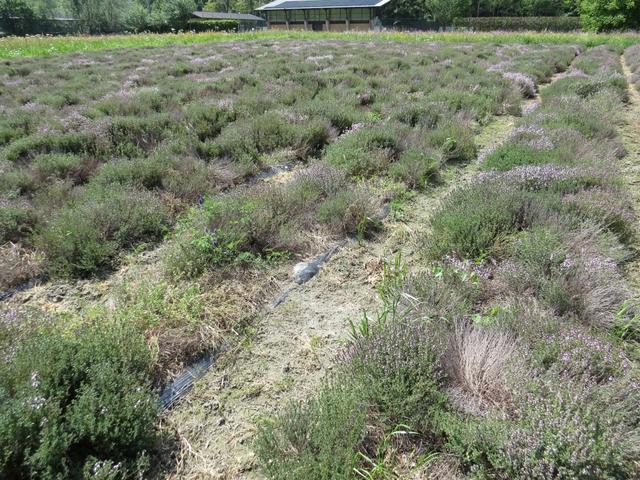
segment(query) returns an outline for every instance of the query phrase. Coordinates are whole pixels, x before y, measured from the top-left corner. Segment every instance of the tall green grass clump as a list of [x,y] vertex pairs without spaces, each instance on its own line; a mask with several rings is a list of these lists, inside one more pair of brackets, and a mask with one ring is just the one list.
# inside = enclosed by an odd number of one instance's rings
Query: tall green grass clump
[[421,34],[397,32],[380,35],[372,35],[358,32],[344,33],[335,33],[281,32],[270,31],[266,32],[250,32],[235,34],[217,32],[195,33],[191,32],[164,34],[111,35],[105,36],[51,38],[47,37],[32,37],[27,39],[20,37],[10,37],[4,40],[0,49],[0,58],[13,58],[57,55],[76,52],[87,52],[119,48],[160,47],[243,40],[313,40],[322,39],[392,41],[411,44],[438,41],[456,44],[461,42],[510,44],[516,43],[535,44],[583,44],[589,46],[604,44],[611,44],[626,47],[634,44],[636,40],[633,34],[556,33],[544,32],[529,32],[523,33],[503,32],[499,33],[445,32],[436,33],[432,32]]

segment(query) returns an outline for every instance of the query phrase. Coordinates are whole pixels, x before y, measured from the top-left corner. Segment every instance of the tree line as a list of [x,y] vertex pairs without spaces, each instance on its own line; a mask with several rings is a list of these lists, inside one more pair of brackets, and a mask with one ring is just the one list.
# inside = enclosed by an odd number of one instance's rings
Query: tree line
[[104,33],[153,31],[164,32],[183,28],[194,11],[205,3],[194,0],[0,0],[0,18],[10,33],[20,34],[37,33],[44,23],[48,22],[62,25],[66,23],[63,19],[71,18],[75,20],[66,27],[74,31],[93,34]]
[[384,15],[400,18],[425,18],[435,20],[445,26],[452,24],[455,18],[466,17],[520,17],[565,16],[580,17],[583,30],[602,31],[640,28],[640,0],[524,0],[520,1],[510,0],[392,0],[385,8]]
[[[70,27],[75,31],[90,33],[100,33],[152,31],[164,32],[184,28],[193,11],[199,9],[227,12],[250,12],[267,0],[0,0],[0,19],[6,29],[15,34],[34,33],[41,31],[42,25],[53,18],[68,17],[75,19]],[[443,25],[451,25],[454,19],[460,17],[494,17],[505,16],[518,17],[541,16],[580,16],[584,30],[599,31],[640,28],[640,0],[406,0],[392,0],[381,13],[387,17],[435,20]]]

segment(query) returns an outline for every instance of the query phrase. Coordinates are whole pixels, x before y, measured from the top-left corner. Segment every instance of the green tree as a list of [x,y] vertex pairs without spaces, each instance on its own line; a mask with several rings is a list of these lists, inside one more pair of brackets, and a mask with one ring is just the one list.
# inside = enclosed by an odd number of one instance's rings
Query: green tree
[[192,17],[193,12],[198,8],[195,0],[164,0],[161,4],[160,8],[164,17],[170,28],[178,29],[183,28],[186,24],[187,20]]
[[385,16],[397,18],[409,18],[422,19],[429,18],[430,14],[429,5],[429,0],[395,0],[386,5],[381,13],[383,17]]
[[205,4],[203,9],[206,11],[215,12],[227,12],[231,11],[231,4],[232,4],[231,0],[210,0]]
[[51,18],[62,13],[61,8],[60,2],[56,0],[35,0],[31,2],[32,6],[34,12],[37,17],[42,19]]
[[13,34],[22,35],[29,33],[33,33],[34,26],[36,19],[36,15],[32,7],[28,4],[26,0],[0,0],[0,19],[8,31]]
[[459,17],[467,16],[471,6],[471,0],[428,0],[428,9],[432,17],[441,24],[445,26],[450,26],[454,18]]
[[640,2],[633,0],[581,0],[580,5],[580,13],[582,25],[585,30],[593,31],[597,32],[638,27],[640,20]]
[[563,13],[570,16],[578,16],[580,12],[580,5],[579,7],[580,0],[563,0]]
[[204,6],[204,11],[219,12],[236,12],[249,13],[255,10],[256,6],[266,3],[266,0],[262,1],[258,0],[209,0]]
[[514,2],[511,0],[486,0],[483,2],[488,10],[486,14],[488,16],[519,16],[523,15],[523,11],[522,2]]
[[558,16],[564,14],[564,0],[525,0],[522,2],[524,11],[527,16]]
[[88,33],[109,33],[121,31],[125,28],[124,22],[125,12],[131,0],[69,0],[69,8],[72,14],[78,21],[81,29]]
[[472,0],[472,6],[468,15],[477,16],[549,16],[572,15],[578,15],[579,11],[578,5],[581,0],[524,0],[521,2],[515,2],[512,0]]
[[124,14],[124,25],[127,30],[133,32],[141,32],[150,29],[151,24],[150,13],[151,8],[139,2],[135,2],[130,4]]

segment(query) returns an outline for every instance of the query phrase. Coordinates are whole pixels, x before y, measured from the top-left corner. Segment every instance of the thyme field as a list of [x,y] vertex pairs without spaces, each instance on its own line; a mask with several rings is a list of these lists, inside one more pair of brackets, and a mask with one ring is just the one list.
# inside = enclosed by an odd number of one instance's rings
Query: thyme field
[[[0,472],[8,478],[329,478],[630,478],[638,475],[638,339],[637,294],[626,268],[635,262],[637,212],[618,164],[628,153],[620,139],[624,111],[640,107],[632,102],[640,57],[635,46],[557,42],[511,43],[374,41],[356,36],[306,39],[274,38],[87,52],[5,60],[0,67],[0,287],[2,291],[0,345],[4,360],[0,368]],[[224,345],[225,353],[196,386],[166,412],[159,408],[159,390],[193,363]],[[300,262],[335,253],[307,284],[299,279]],[[629,75],[619,62],[624,52]]]

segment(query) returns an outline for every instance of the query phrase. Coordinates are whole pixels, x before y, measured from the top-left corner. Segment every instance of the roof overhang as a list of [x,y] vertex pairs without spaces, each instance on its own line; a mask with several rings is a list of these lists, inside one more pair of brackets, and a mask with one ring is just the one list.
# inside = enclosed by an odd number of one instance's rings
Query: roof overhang
[[234,20],[257,21],[264,21],[264,19],[255,15],[249,14],[232,13],[220,12],[211,12],[197,11],[193,12],[193,16],[201,19],[220,20]]
[[[390,2],[392,0],[374,0],[370,2],[364,1],[354,0],[352,4],[338,0],[276,0],[255,9],[258,11],[279,10],[307,10],[311,9],[350,8],[378,8]],[[293,6],[287,6],[287,4],[293,4]],[[310,5],[302,5],[307,2]]]

